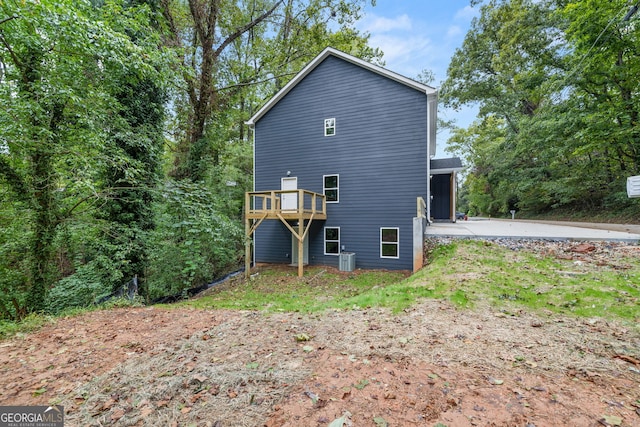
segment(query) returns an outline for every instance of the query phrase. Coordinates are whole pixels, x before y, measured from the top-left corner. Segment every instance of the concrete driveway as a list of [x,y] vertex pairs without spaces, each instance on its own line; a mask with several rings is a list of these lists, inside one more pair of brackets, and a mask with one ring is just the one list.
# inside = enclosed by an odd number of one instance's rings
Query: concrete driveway
[[471,218],[467,221],[447,222],[437,222],[428,226],[426,230],[426,236],[458,237],[463,238],[508,238],[570,240],[580,240],[587,241],[592,240],[640,242],[640,225],[584,223],[551,221],[508,220],[479,218]]

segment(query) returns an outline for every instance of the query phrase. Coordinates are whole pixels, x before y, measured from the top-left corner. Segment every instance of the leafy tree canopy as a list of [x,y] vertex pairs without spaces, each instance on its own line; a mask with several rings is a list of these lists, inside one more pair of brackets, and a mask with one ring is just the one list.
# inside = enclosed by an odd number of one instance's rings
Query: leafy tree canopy
[[635,208],[623,195],[626,176],[640,173],[638,112],[640,107],[638,98],[640,81],[636,78],[640,64],[637,16],[633,15],[628,2],[620,0],[611,2],[579,1],[492,0],[480,3],[480,16],[474,20],[461,48],[454,53],[442,91],[444,103],[454,108],[477,102],[480,111],[479,120],[466,131],[460,130],[454,133],[450,150],[463,154],[470,162],[468,198],[477,200],[476,209],[484,214],[505,215],[509,205],[528,212],[545,212],[555,208],[568,207],[590,210],[606,209],[617,211]]

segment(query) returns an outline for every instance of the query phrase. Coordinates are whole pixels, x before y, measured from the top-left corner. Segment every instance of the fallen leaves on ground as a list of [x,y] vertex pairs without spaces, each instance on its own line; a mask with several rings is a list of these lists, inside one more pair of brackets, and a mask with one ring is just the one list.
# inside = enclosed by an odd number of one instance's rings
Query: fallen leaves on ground
[[[69,425],[185,425],[294,427],[303,425],[334,426],[492,425],[631,425],[640,424],[640,373],[636,373],[640,331],[616,323],[567,318],[559,315],[497,312],[486,305],[463,311],[446,302],[426,300],[396,315],[384,309],[333,310],[320,314],[283,313],[264,315],[257,312],[146,308],[122,309],[89,313],[61,319],[35,332],[3,341],[0,356],[0,405],[61,403]],[[570,255],[597,258],[603,254],[599,243],[594,250]],[[305,332],[292,335],[290,324]]]

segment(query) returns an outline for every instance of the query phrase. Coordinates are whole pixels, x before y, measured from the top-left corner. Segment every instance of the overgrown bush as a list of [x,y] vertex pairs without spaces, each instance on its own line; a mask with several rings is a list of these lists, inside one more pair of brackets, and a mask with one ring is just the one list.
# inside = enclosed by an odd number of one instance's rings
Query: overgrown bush
[[[0,194],[0,319],[11,320],[18,320],[26,314],[26,308],[25,303],[28,290],[28,282],[29,260],[25,255],[28,251],[28,247],[31,237],[31,233],[26,225],[29,219],[27,213],[16,207],[4,202],[3,198],[4,194]],[[21,216],[25,221],[18,222],[13,219]]]
[[59,281],[53,289],[49,290],[46,307],[47,311],[53,314],[58,314],[62,311],[69,308],[88,307],[94,304],[101,298],[109,295],[110,289],[104,283],[100,281],[100,273],[96,271],[95,264],[91,263],[80,266],[75,273]]
[[157,228],[151,233],[149,269],[147,273],[147,296],[151,301],[165,296],[181,294],[187,290],[207,283],[236,267],[240,261],[243,234],[240,222],[232,220],[222,213],[219,204],[226,203],[224,198],[218,198],[202,185],[186,182],[169,181],[165,186],[162,198],[157,210]]

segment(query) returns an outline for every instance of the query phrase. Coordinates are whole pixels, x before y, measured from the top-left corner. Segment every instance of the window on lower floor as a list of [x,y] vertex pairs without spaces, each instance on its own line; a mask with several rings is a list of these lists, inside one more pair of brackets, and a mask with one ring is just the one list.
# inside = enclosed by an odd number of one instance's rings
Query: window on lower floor
[[399,228],[395,227],[386,228],[382,227],[384,228],[380,228],[380,254],[381,258],[399,258]]
[[340,227],[325,227],[324,232],[324,255],[339,255],[340,251]]
[[323,175],[323,192],[325,196],[328,203],[339,203],[339,175]]

